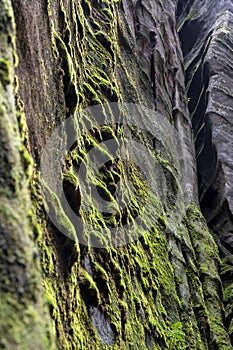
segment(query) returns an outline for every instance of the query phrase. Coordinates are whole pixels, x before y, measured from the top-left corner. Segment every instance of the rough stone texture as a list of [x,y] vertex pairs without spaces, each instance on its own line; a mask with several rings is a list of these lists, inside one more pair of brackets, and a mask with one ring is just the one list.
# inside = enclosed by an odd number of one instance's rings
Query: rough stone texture
[[231,337],[233,336],[232,302],[233,303],[232,285],[233,261],[232,255],[233,249],[233,173],[232,157],[233,151],[233,29],[233,6],[232,1],[206,1],[203,7],[202,1],[180,1],[178,9],[179,23],[179,32],[184,55],[188,93],[190,100],[189,105],[195,137],[198,174],[199,190],[201,207],[210,228],[218,244],[222,261],[222,280],[225,287],[226,319],[226,324],[230,331]]
[[1,151],[0,156],[0,247],[1,251],[0,258],[0,345],[0,349],[14,349],[18,350],[25,349],[55,349],[55,337],[49,324],[48,310],[44,302],[41,273],[39,268],[38,253],[34,240],[34,229],[32,223],[32,210],[27,175],[30,171],[31,165],[19,131],[20,116],[16,114],[14,82],[14,67],[16,58],[15,51],[15,26],[11,1],[0,1],[0,147]]
[[[199,209],[197,192],[196,169],[190,118],[188,110],[182,53],[176,28],[176,1],[169,0],[161,1],[97,1],[38,1],[33,3],[23,0],[13,0],[12,4],[16,27],[16,50],[19,62],[16,72],[18,87],[12,97],[12,106],[16,105],[17,113],[13,110],[14,117],[25,114],[28,134],[20,121],[14,125],[22,134],[21,144],[27,147],[34,165],[33,173],[28,174],[33,205],[33,217],[37,222],[38,231],[36,239],[39,249],[45,296],[56,335],[58,349],[124,349],[232,349],[225,326],[221,279],[219,274],[220,262],[217,246]],[[39,174],[40,158],[45,144],[55,127],[86,107],[116,101],[137,103],[154,111],[155,121],[161,128],[161,132],[156,138],[148,132],[141,132],[129,127],[117,129],[116,125],[110,125],[107,130],[102,128],[93,128],[92,132],[77,142],[69,153],[60,173],[64,190],[72,208],[84,219],[83,234],[87,236],[93,234],[88,225],[88,220],[95,224],[99,239],[105,241],[103,227],[109,218],[102,219],[96,210],[88,216],[83,214],[83,198],[91,205],[91,197],[79,185],[76,169],[90,148],[112,136],[116,139],[122,132],[124,141],[130,136],[145,145],[152,156],[152,161],[165,176],[165,201],[158,193],[151,206],[156,220],[145,219],[145,229],[141,231],[135,219],[135,231],[140,231],[140,238],[118,248],[107,247],[100,249],[82,245],[62,235],[49,219],[41,195]],[[48,203],[59,221],[60,228],[75,232],[75,226],[61,206],[60,200],[48,186]],[[114,172],[107,166],[99,182],[103,195],[112,197],[108,179]],[[139,195],[143,198],[146,185],[134,167],[133,179]],[[13,81],[6,79],[0,65],[1,81],[13,92]],[[171,129],[175,132],[178,156],[169,141]],[[42,335],[39,339],[50,340],[39,320],[36,324]],[[125,218],[133,221],[138,213],[136,204]],[[32,272],[34,264],[23,256],[23,262]],[[115,175],[123,179],[124,171],[120,171],[114,162]],[[147,124],[147,116],[139,110],[142,126]],[[10,319],[11,311],[6,302],[6,320]],[[2,266],[8,268],[10,263],[7,258],[3,257]],[[7,350],[13,348],[9,342],[1,346]],[[1,16],[0,33],[4,32],[4,22]],[[86,166],[87,175],[93,180],[91,170]],[[78,123],[73,130],[78,134],[81,128]],[[19,206],[14,209],[18,215],[23,215]],[[20,342],[19,349],[31,348]],[[65,144],[66,140],[58,137],[56,141]],[[8,169],[5,164],[0,166],[1,171]],[[126,163],[130,165],[130,158],[126,154]],[[31,205],[28,197],[24,206]],[[126,110],[124,116],[129,117],[130,111]],[[24,249],[31,255],[30,246]],[[10,1],[2,1],[11,8]],[[21,193],[16,198],[21,204]],[[4,335],[0,327],[0,339]],[[43,349],[43,344],[34,348]],[[29,227],[25,234],[31,233]],[[12,204],[7,200],[8,208]]]

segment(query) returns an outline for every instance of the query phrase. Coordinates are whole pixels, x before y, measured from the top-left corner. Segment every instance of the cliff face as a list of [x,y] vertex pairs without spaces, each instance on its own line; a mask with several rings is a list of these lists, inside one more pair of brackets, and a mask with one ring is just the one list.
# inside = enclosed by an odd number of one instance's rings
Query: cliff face
[[14,67],[16,59],[15,46],[15,24],[11,2],[0,2],[0,147],[1,151],[0,156],[0,266],[1,273],[0,278],[0,349],[26,349],[55,348],[55,343],[52,339],[53,335],[46,306],[44,300],[44,294],[39,266],[33,238],[33,229],[32,222],[33,218],[28,183],[28,176],[31,170],[31,163],[19,133],[21,129],[22,135],[25,131],[22,127],[22,123],[16,110],[14,83]]
[[[230,73],[232,40],[230,2],[208,2],[203,7],[199,2],[153,1],[37,1],[30,7],[29,1],[1,1],[0,6],[0,32],[2,45],[0,50],[1,136],[1,237],[0,243],[3,250],[1,257],[1,308],[7,327],[0,327],[1,349],[106,349],[110,346],[114,349],[231,349],[232,324],[231,291],[231,210],[230,117]],[[197,174],[194,143],[192,129],[196,138]],[[201,206],[205,220],[199,208],[198,186]],[[224,69],[220,63],[224,58]]]
[[208,225],[218,244],[222,261],[222,271],[221,276],[225,289],[226,323],[232,337],[233,328],[232,317],[233,288],[232,283],[232,263],[233,239],[232,172],[232,156],[233,146],[232,129],[233,107],[232,81],[233,75],[232,71],[233,51],[233,5],[231,1],[207,1],[204,6],[198,1],[179,2],[178,9],[178,21],[179,31],[184,57],[188,95],[190,99],[189,106],[195,138],[200,204],[207,221]]

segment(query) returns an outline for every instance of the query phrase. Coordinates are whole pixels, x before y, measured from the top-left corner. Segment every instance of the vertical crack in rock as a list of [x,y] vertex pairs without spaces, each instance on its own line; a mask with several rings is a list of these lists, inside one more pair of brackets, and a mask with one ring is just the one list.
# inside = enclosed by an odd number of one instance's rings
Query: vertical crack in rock
[[226,324],[233,343],[233,286],[232,282],[233,268],[233,136],[233,2],[224,0],[202,2],[197,0],[192,1],[179,1],[177,10],[179,35],[184,56],[186,75],[186,84],[188,92],[189,104],[195,140],[199,190],[200,204],[209,226],[218,244],[222,261],[222,280],[224,288],[224,295]]

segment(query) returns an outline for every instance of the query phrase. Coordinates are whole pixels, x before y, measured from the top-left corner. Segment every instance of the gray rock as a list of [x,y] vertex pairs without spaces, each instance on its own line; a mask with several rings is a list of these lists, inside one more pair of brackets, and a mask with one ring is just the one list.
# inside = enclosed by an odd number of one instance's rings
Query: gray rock
[[[204,2],[197,0],[195,1],[180,1],[178,8],[178,26],[184,57],[186,73],[186,84],[190,100],[189,104],[195,139],[198,175],[199,192],[201,207],[209,226],[215,237],[218,244],[223,262],[223,271],[227,270],[224,263],[233,252],[233,69],[233,1],[217,1],[209,0]],[[232,272],[232,266],[227,264],[228,274],[224,273],[222,279],[224,286],[228,287]],[[231,298],[227,303],[227,326],[232,319],[232,313],[229,313],[229,304],[233,302]]]

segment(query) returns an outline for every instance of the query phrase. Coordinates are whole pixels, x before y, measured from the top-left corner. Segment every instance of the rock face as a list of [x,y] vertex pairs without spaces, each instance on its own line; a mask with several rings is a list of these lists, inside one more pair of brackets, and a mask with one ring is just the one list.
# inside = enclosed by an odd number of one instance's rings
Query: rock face
[[232,337],[233,333],[232,308],[233,296],[232,275],[233,271],[232,267],[233,263],[232,257],[233,247],[233,178],[232,174],[233,134],[233,83],[233,5],[231,1],[206,1],[204,5],[199,1],[180,1],[178,8],[178,20],[179,32],[184,56],[186,75],[186,83],[190,100],[189,105],[195,138],[200,204],[209,226],[218,244],[223,265],[222,270],[222,280],[225,287],[226,323]]
[[[39,264],[39,257],[33,237],[33,231],[30,195],[27,176],[31,169],[30,159],[23,144],[19,130],[19,116],[16,112],[14,81],[15,47],[15,25],[13,11],[10,1],[0,2],[0,251],[0,329],[0,349],[55,349],[55,338],[49,320],[49,314],[44,302],[41,273],[38,268]],[[23,119],[20,119],[20,124],[23,129]]]
[[[0,34],[6,35],[0,59],[1,105],[10,113],[0,113],[1,122],[6,126],[7,114],[13,122],[19,143],[1,136],[2,160],[0,168],[3,184],[11,180],[7,172],[9,164],[16,164],[21,172],[28,156],[34,164],[33,172],[24,171],[27,195],[22,203],[22,193],[13,190],[18,204],[13,207],[15,215],[29,221],[22,237],[29,237],[30,244],[25,243],[25,254],[20,255],[20,264],[28,269],[25,277],[37,291],[34,302],[39,310],[39,316],[34,315],[33,326],[27,334],[41,344],[30,347],[41,349],[115,349],[231,349],[231,287],[229,281],[231,275],[230,232],[225,232],[231,221],[229,145],[225,152],[230,110],[230,73],[223,75],[216,57],[225,59],[224,73],[229,71],[232,40],[230,30],[230,2],[226,13],[210,2],[201,7],[201,2],[178,2],[172,0],[158,1],[100,0],[86,1],[36,1],[31,8],[24,0],[4,0],[3,5],[14,17],[0,15]],[[12,305],[9,299],[3,299],[4,317],[9,323],[8,329],[0,329],[1,349],[31,349],[23,343],[22,335],[29,323],[26,317],[16,324],[11,321]],[[0,231],[2,238],[12,237],[12,250],[18,251],[22,245],[7,219],[12,204],[7,191],[1,193],[6,204]],[[18,263],[17,259],[9,261],[9,249],[0,261],[2,270],[10,272]],[[40,269],[31,259],[32,231],[40,253]],[[6,38],[16,24],[16,46]],[[16,282],[12,280],[4,286],[6,295],[10,295],[12,286],[16,289]],[[55,332],[46,331],[47,324],[46,313],[50,313],[51,323]],[[29,215],[22,216],[22,206],[29,206],[34,205]],[[31,299],[27,294],[23,300],[25,308],[31,310]],[[40,283],[40,273],[43,278],[45,309],[42,301]],[[19,144],[24,153],[16,162],[12,155],[19,152]],[[198,182],[196,170],[195,150],[192,129],[196,140]],[[220,29],[221,18],[229,20],[224,30]],[[34,267],[38,274],[32,285],[30,279]],[[200,211],[198,195],[198,183],[200,200],[206,220]],[[13,294],[18,316],[19,301]],[[5,72],[8,65],[11,71],[11,80]],[[220,280],[220,258],[224,263]],[[220,257],[214,237],[222,250]],[[13,60],[13,53],[18,59],[18,67]],[[218,125],[221,114],[225,124]],[[5,31],[5,23],[9,24],[9,33]],[[218,104],[225,105],[220,113]],[[27,128],[21,122],[25,116]],[[178,15],[180,39],[176,19]],[[225,288],[223,296],[222,280]]]

